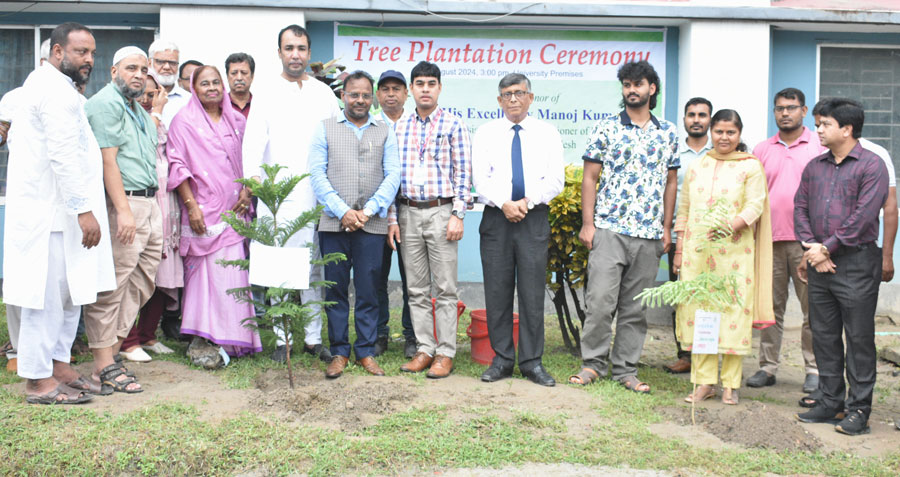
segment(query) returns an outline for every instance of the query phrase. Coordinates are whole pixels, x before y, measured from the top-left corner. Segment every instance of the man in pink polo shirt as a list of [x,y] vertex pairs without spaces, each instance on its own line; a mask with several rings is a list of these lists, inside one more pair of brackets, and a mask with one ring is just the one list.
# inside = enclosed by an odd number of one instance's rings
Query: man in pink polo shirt
[[759,355],[760,369],[745,382],[750,388],[775,385],[783,334],[783,319],[787,301],[789,281],[793,281],[795,292],[800,302],[803,315],[801,345],[806,375],[803,386],[803,392],[814,392],[818,386],[818,372],[813,351],[808,312],[807,287],[797,274],[797,266],[801,263],[804,251],[794,232],[794,197],[800,182],[802,172],[809,161],[826,150],[821,145],[817,134],[802,125],[807,111],[804,92],[794,88],[786,88],[776,93],[774,101],[774,113],[779,132],[756,146],[752,152],[763,164],[767,178],[773,230],[773,302],[776,324],[761,331]]

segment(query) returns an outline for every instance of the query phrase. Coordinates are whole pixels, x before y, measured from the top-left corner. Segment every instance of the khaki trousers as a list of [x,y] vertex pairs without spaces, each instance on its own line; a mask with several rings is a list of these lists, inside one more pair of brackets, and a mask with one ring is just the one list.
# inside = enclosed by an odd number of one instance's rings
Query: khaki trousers
[[[452,204],[445,205],[423,209],[400,205],[398,216],[402,244],[401,251],[407,278],[410,311],[413,327],[418,343],[418,350],[432,356],[440,355],[455,358],[457,333],[457,284],[458,242],[446,240],[447,227],[451,216]],[[436,300],[434,320],[432,316],[432,293]]]
[[795,241],[775,241],[773,245],[773,305],[776,324],[761,330],[759,356],[760,369],[771,375],[776,375],[780,361],[780,353],[782,344],[784,315],[788,298],[788,289],[789,281],[793,282],[796,295],[800,302],[803,315],[801,334],[801,349],[807,374],[818,374],[813,348],[812,334],[809,323],[807,285],[800,280],[796,268],[800,265],[804,251],[800,243]]
[[155,278],[161,258],[163,243],[161,214],[156,198],[134,197],[127,198],[136,226],[134,241],[129,245],[124,245],[116,238],[117,224],[117,213],[111,202],[107,201],[113,258],[115,268],[117,289],[98,294],[97,301],[84,307],[85,328],[90,348],[105,348],[115,345],[118,339],[127,337],[136,319],[141,307],[150,299],[155,289]]

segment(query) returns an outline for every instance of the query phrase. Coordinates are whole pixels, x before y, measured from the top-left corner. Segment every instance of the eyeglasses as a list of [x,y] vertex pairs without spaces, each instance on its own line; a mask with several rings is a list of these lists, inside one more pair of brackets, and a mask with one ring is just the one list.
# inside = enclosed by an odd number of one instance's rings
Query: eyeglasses
[[366,101],[372,100],[373,96],[372,94],[364,93],[362,93],[364,94],[352,92],[354,93],[349,93],[345,92],[344,94],[349,98],[352,100],[355,100],[361,98]]
[[505,92],[500,95],[503,99],[508,101],[513,95],[516,99],[520,100],[530,93],[527,91],[520,90],[513,92]]
[[774,112],[777,113],[781,113],[785,111],[786,110],[790,113],[792,113],[796,111],[802,107],[803,106],[795,105],[791,105],[787,106],[775,106],[774,108]]
[[172,67],[173,69],[178,67],[178,61],[163,60],[155,58],[151,59],[158,64],[162,66],[167,66],[165,65]]

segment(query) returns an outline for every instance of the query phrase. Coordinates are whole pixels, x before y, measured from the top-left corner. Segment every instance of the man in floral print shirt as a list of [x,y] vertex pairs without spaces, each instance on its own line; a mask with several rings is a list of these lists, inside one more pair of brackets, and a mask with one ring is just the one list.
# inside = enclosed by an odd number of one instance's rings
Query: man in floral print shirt
[[[636,366],[641,355],[647,327],[643,306],[633,298],[645,288],[651,286],[657,273],[660,256],[671,247],[671,230],[677,186],[677,171],[679,167],[677,130],[673,123],[654,117],[650,112],[655,106],[660,87],[659,76],[647,61],[625,63],[617,73],[621,83],[624,109],[619,115],[600,120],[594,127],[584,155],[584,175],[582,187],[582,228],[578,237],[590,250],[588,264],[587,315],[581,337],[582,371],[569,378],[572,383],[587,384],[606,375],[612,364],[612,378],[634,392],[650,393],[650,386],[638,380]],[[613,317],[617,317],[616,341],[610,350]]]

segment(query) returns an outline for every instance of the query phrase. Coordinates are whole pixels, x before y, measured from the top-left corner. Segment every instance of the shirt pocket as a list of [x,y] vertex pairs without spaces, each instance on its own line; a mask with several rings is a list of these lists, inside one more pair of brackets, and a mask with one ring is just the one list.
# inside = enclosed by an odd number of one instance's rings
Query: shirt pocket
[[839,175],[835,180],[835,193],[846,203],[855,203],[858,198],[859,190],[859,183],[856,177],[849,174],[844,175]]

